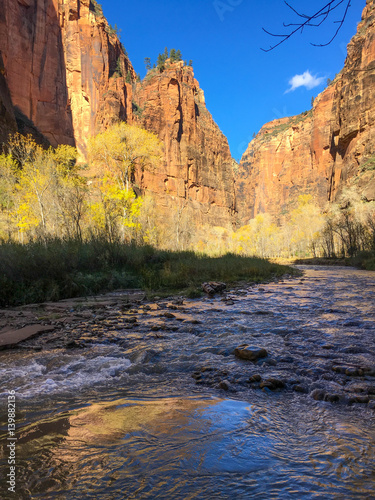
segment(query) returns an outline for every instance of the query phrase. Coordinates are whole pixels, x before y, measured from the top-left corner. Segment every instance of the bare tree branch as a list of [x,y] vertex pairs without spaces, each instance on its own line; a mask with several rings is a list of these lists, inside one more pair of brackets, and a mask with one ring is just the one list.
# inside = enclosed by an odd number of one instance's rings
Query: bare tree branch
[[300,18],[301,22],[291,23],[283,23],[284,28],[291,28],[287,33],[273,33],[263,28],[261,29],[271,36],[281,38],[281,40],[267,49],[260,49],[266,52],[268,52],[274,49],[286,41],[298,32],[303,32],[304,28],[311,27],[319,27],[331,16],[333,12],[341,6],[345,7],[340,19],[334,22],[339,25],[331,39],[327,43],[317,44],[310,44],[316,46],[321,47],[329,45],[335,39],[343,25],[347,16],[349,8],[351,5],[351,0],[331,0],[319,10],[311,15],[309,15],[299,12],[286,1],[284,2],[290,10]]

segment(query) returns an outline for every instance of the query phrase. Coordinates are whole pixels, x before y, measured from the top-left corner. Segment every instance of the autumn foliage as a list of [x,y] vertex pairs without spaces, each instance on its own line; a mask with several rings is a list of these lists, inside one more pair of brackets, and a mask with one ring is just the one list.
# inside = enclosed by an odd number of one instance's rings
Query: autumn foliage
[[145,169],[158,169],[162,160],[162,145],[156,136],[138,127],[117,123],[89,140],[89,165],[83,166],[76,163],[76,150],[70,146],[63,145],[45,150],[29,136],[14,135],[10,138],[4,153],[0,155],[0,237],[2,241],[15,241],[23,243],[57,237],[85,241],[95,238],[112,243],[128,243],[147,244],[161,249],[178,251],[189,250],[214,256],[219,256],[229,252],[244,256],[258,256],[263,258],[318,257],[354,257],[362,252],[375,252],[375,204],[362,199],[353,187],[344,191],[338,201],[322,210],[314,203],[311,195],[301,195],[282,223],[274,221],[269,214],[259,214],[242,227],[217,227],[199,226],[197,215],[188,199],[181,197],[174,198],[169,209],[160,209],[155,198],[142,195],[141,186],[136,184]]
[[31,136],[24,137],[19,134],[10,137],[6,150],[0,157],[0,238],[5,241],[15,240],[24,243],[28,241],[58,236],[62,237],[84,239],[98,234],[111,241],[117,240],[128,241],[133,238],[135,230],[140,229],[137,221],[143,201],[141,197],[137,197],[133,191],[135,170],[141,171],[147,168],[156,168],[161,158],[162,148],[156,136],[142,129],[124,124],[117,124],[92,139],[90,143],[90,158],[91,168],[76,163],[77,152],[74,147],[63,145],[46,150],[36,143]]

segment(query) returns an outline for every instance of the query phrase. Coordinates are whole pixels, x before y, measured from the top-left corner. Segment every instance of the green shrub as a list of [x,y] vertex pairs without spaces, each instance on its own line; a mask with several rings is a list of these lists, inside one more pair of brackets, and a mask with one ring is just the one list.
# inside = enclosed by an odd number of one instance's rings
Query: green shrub
[[99,17],[103,16],[103,10],[101,4],[100,4],[95,0],[90,0],[90,9],[94,11],[95,15],[95,16]]

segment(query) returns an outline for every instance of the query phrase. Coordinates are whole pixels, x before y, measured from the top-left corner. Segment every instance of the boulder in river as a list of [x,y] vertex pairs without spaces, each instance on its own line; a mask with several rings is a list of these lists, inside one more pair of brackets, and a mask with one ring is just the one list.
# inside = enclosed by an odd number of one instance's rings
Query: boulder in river
[[250,346],[246,344],[243,344],[236,348],[234,352],[236,357],[243,359],[252,361],[256,361],[259,359],[264,358],[268,356],[268,352],[263,348],[252,346]]

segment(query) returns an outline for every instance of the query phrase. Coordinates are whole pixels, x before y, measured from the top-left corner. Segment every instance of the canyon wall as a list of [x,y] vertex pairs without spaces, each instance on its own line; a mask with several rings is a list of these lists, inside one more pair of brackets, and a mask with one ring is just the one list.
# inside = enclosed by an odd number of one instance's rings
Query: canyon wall
[[20,131],[26,133],[35,129],[54,146],[61,143],[76,145],[81,155],[85,156],[87,138],[109,123],[114,117],[126,119],[131,111],[131,99],[128,95],[131,88],[116,71],[118,64],[125,76],[129,70],[135,79],[134,71],[128,59],[124,54],[117,36],[91,0],[2,0],[2,8],[0,12],[0,48],[6,80]]
[[108,24],[98,3],[94,0],[1,0],[3,7],[0,11],[0,131],[0,139],[4,141],[8,133],[16,130],[16,122],[19,131],[44,138],[53,146],[61,143],[75,145],[79,151],[81,162],[86,160],[88,138],[119,120],[139,124],[158,135],[165,145],[165,158],[163,166],[156,172],[146,172],[138,180],[140,190],[157,197],[159,206],[169,209],[183,204],[194,210],[196,222],[225,225],[230,224],[235,202],[231,155],[227,141],[205,107],[203,92],[194,78],[192,69],[179,63],[169,64],[163,73],[153,69],[143,83],[136,83],[136,74],[114,29]]
[[5,76],[5,69],[2,58],[0,53],[0,143],[6,141],[9,133],[13,133],[17,130],[17,126],[12,103],[9,90]]
[[256,137],[250,144],[241,161],[237,182],[237,195],[238,219],[240,224],[245,224],[258,213],[267,212],[280,219],[295,207],[299,194],[311,194],[314,201],[322,207],[329,201],[334,201],[345,187],[355,185],[366,199],[375,200],[375,174],[373,167],[375,136],[374,122],[375,114],[375,0],[368,0],[357,33],[348,45],[348,53],[343,70],[337,75],[335,79],[315,100],[312,110],[297,116],[274,121],[263,126]]
[[156,69],[150,71],[142,83],[137,85],[135,96],[138,108],[140,125],[156,134],[164,144],[164,167],[158,171],[144,172],[140,184],[146,192],[158,195],[158,204],[167,208],[177,203],[180,206],[187,201],[194,210],[195,223],[227,226],[230,222],[235,209],[233,164],[227,140],[206,108],[204,94],[194,76],[193,69],[189,66],[184,66],[183,61],[171,63],[168,59],[165,70],[161,73]]

